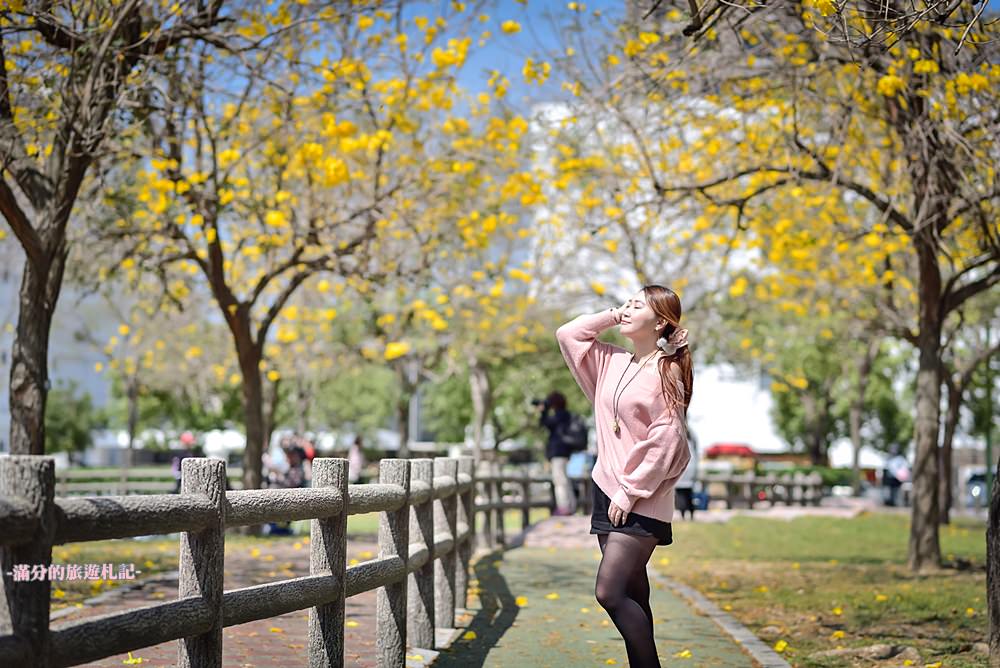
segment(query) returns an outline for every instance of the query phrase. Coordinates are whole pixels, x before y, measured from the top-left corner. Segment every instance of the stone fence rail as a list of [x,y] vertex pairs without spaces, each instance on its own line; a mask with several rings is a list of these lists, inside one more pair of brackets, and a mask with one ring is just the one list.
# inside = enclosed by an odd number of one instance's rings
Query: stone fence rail
[[[119,495],[169,493],[175,489],[174,474],[170,465],[155,465],[132,467],[128,468],[123,482],[121,468],[100,467],[96,468],[77,467],[57,468],[55,474],[55,495],[60,497],[73,496]],[[227,467],[228,489],[242,489],[242,467]]]
[[752,509],[755,503],[759,503],[758,493],[763,491],[766,497],[772,504],[783,503],[787,505],[819,505],[823,494],[822,478],[818,472],[806,474],[802,472],[757,474],[753,472],[746,473],[704,473],[697,478],[708,491],[720,487],[725,491],[721,496],[725,499],[727,508],[733,508],[736,504],[745,505]]
[[[227,470],[223,460],[191,457],[183,460],[181,493],[57,498],[54,460],[44,456],[0,456],[0,566],[3,594],[0,604],[0,666],[62,667],[76,665],[177,639],[178,666],[222,667],[223,628],[309,608],[309,666],[344,666],[345,598],[376,589],[376,662],[379,667],[404,666],[407,648],[435,648],[435,629],[453,629],[456,609],[466,607],[473,539],[488,547],[505,544],[503,511],[520,508],[523,528],[528,525],[530,508],[554,506],[550,477],[502,470],[486,461],[477,472],[472,457],[380,460],[379,483],[349,485],[347,459],[314,458],[312,488],[226,490]],[[50,627],[49,621],[51,586],[47,578],[14,581],[15,564],[51,565],[54,544],[180,532],[178,599]],[[311,519],[310,575],[232,590],[223,590],[224,532],[229,527]],[[348,515],[380,512],[378,558],[346,568]],[[479,537],[475,537],[477,512],[484,514]],[[536,499],[532,489],[540,484],[547,489]]]

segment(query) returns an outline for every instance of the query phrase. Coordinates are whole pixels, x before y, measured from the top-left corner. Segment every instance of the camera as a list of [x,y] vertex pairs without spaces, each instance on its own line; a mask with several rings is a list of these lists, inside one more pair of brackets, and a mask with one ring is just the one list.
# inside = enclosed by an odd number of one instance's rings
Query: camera
[[534,398],[531,401],[531,405],[534,406],[547,406],[548,404],[547,400],[544,399]]

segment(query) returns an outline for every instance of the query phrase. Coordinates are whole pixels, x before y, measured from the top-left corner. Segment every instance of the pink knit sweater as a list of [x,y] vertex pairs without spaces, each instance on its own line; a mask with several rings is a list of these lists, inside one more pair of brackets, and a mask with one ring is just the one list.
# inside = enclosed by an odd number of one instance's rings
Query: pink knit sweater
[[[675,408],[668,408],[662,394],[661,381],[657,362],[650,362],[628,385],[618,402],[618,420],[621,428],[618,434],[613,431],[615,386],[624,373],[619,392],[637,370],[632,353],[620,347],[596,339],[601,332],[618,324],[613,308],[596,313],[582,315],[558,328],[556,337],[570,370],[586,396],[594,404],[598,453],[592,476],[595,483],[623,510],[667,522],[672,522],[674,507],[674,486],[690,461],[684,418]],[[682,390],[681,380],[672,377]]]

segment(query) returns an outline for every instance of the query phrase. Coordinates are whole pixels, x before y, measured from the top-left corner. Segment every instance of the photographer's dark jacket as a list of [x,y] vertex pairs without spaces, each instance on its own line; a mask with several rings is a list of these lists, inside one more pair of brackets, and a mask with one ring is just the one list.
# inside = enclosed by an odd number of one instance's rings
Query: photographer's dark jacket
[[547,408],[541,415],[540,424],[549,430],[549,435],[546,447],[545,455],[548,460],[554,457],[570,457],[572,453],[570,446],[562,441],[559,435],[560,428],[565,428],[569,423],[571,419],[571,415],[569,411],[565,409],[551,409]]

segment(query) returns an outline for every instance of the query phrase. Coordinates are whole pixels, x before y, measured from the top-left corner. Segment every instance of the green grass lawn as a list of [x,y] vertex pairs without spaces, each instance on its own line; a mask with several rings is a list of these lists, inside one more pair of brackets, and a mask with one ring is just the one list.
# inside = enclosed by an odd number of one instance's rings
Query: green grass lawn
[[[841,647],[860,647],[880,643],[915,646],[925,661],[905,665],[959,668],[987,665],[986,657],[971,652],[972,642],[986,642],[988,621],[985,593],[985,525],[961,520],[940,529],[941,549],[947,568],[932,575],[915,575],[906,568],[909,517],[868,512],[854,519],[804,518],[788,521],[737,517],[724,524],[674,522],[674,545],[656,550],[651,563],[667,575],[695,587],[781,651],[793,666],[833,668],[876,665],[859,659],[810,658],[811,653]],[[759,633],[767,627],[777,627],[769,633]],[[902,665],[890,660],[885,665]]]

